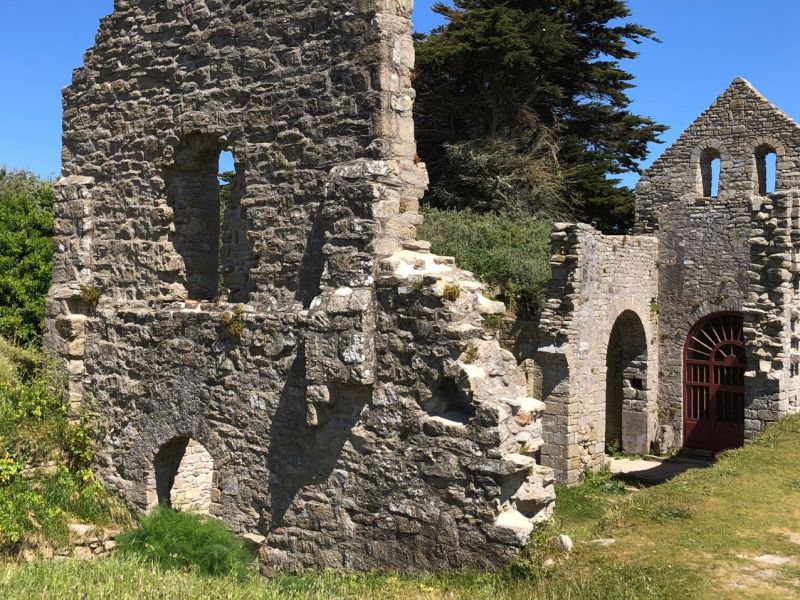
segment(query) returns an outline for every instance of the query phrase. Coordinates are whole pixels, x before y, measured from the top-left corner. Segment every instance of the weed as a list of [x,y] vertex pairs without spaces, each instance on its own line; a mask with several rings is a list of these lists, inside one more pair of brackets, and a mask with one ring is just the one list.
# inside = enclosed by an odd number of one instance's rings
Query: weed
[[119,551],[125,555],[134,555],[161,566],[193,569],[209,575],[232,575],[244,578],[249,570],[252,559],[243,542],[216,519],[204,519],[198,515],[175,511],[166,507],[160,507],[142,518],[139,528],[118,536]]
[[223,313],[222,320],[224,326],[230,335],[237,338],[242,336],[245,326],[243,315],[244,311],[240,305],[237,305],[232,312]]
[[4,451],[0,456],[0,485],[4,485],[12,481],[15,477],[23,468],[21,464],[6,451]]
[[453,302],[459,299],[461,292],[461,288],[456,284],[449,284],[444,286],[443,293],[442,295],[445,300]]
[[660,311],[658,303],[656,299],[652,298],[649,304],[649,308],[651,317],[654,318],[658,316]]
[[491,331],[497,331],[501,329],[503,324],[503,316],[498,314],[491,314],[484,317],[484,321],[485,327]]
[[32,535],[64,544],[69,535],[67,525],[68,520],[79,520],[101,525],[130,522],[128,511],[97,482],[86,483],[64,467],[52,475],[42,476],[30,480],[17,477],[5,485],[0,486],[0,549],[7,553],[14,551],[25,536]]
[[617,458],[621,458],[623,455],[623,451],[620,440],[611,440],[606,442],[605,446],[606,454],[612,457]]
[[102,295],[101,289],[93,285],[80,285],[80,298],[81,300],[87,308],[88,312],[93,312],[96,308]]
[[606,494],[622,495],[627,494],[626,484],[619,479],[615,478],[614,474],[607,469],[597,471],[590,471],[584,474],[583,480],[582,484],[586,490],[593,491],[597,491]]
[[466,350],[464,354],[464,363],[469,364],[474,363],[477,359],[479,355],[479,350],[477,346],[472,343]]
[[[63,541],[68,537],[67,520],[85,520],[96,524],[129,522],[127,511],[96,482],[90,469],[94,442],[86,419],[70,423],[63,405],[63,397],[53,389],[63,389],[61,372],[43,355],[30,353],[25,359],[31,363],[23,369],[16,369],[13,377],[0,381],[0,549],[8,553],[16,550],[24,537],[32,535],[44,540]],[[55,464],[56,472],[44,476],[33,469],[25,479],[21,476],[28,467],[37,467],[44,463]]]

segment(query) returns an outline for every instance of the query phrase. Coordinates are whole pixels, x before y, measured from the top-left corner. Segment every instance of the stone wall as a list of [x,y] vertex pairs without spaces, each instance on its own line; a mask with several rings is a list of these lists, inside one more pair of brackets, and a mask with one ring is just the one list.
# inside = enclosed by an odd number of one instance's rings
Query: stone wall
[[[777,154],[776,190],[786,190],[800,185],[800,129],[791,119],[772,105],[746,81],[738,78],[679,138],[644,174],[636,189],[636,231],[656,235],[660,241],[659,260],[660,381],[659,390],[662,436],[674,446],[682,445],[683,351],[687,336],[694,325],[707,315],[730,311],[740,313],[744,310],[750,284],[749,269],[752,261],[749,239],[758,236],[758,219],[753,220],[764,197],[759,192],[759,157],[767,149]],[[720,156],[719,193],[713,198],[703,185],[705,161],[708,156]],[[749,401],[763,392],[754,388],[748,393]],[[749,360],[754,361],[753,346],[749,344]]]
[[745,433],[746,439],[751,440],[768,425],[787,415],[800,411],[800,281],[800,264],[797,259],[800,248],[800,191],[794,190],[765,197],[753,197],[753,225],[749,242],[749,278],[748,293],[744,305],[744,330],[750,366],[746,374]]
[[[260,555],[268,570],[310,567],[427,569],[504,564],[520,551],[536,523],[550,516],[553,500],[552,471],[538,464],[543,404],[527,395],[523,371],[484,326],[484,316],[505,312],[473,278],[414,239],[427,172],[416,158],[413,134],[411,72],[413,65],[409,0],[309,2],[298,0],[177,0],[167,3],[118,1],[64,95],[64,177],[57,188],[54,284],[48,306],[48,342],[69,364],[71,410],[91,413],[102,430],[96,465],[100,477],[132,505],[144,510],[158,501],[183,502],[182,485],[208,472],[208,457],[189,473],[181,470],[192,441],[205,449],[214,465],[210,499],[191,506],[220,516],[237,531],[264,542]],[[223,194],[213,168],[221,151],[232,151],[237,176]]]
[[[649,451],[657,423],[656,399],[658,379],[658,240],[649,236],[605,236],[585,224],[555,224],[552,238],[552,278],[545,307],[540,320],[540,344],[535,360],[541,369],[543,396],[545,402],[543,463],[554,468],[560,482],[574,484],[585,469],[603,466],[605,458],[607,405],[616,398],[619,404],[617,433],[624,451],[637,454]],[[610,365],[619,369],[619,379],[607,369]]]

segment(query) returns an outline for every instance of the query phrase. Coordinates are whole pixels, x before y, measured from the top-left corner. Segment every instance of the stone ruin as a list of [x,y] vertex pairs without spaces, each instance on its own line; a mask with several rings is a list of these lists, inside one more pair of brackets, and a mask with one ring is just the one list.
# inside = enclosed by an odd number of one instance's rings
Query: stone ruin
[[[739,78],[646,172],[637,187],[635,230],[631,235],[603,235],[587,224],[558,223],[552,232],[552,278],[541,319],[516,331],[537,333],[515,343],[517,357],[502,347],[486,318],[506,313],[480,282],[415,237],[427,171],[416,155],[413,122],[411,0],[236,0],[116,0],[114,13],[102,22],[96,45],[64,94],[64,176],[57,186],[54,282],[48,304],[48,343],[67,361],[72,414],[89,413],[101,427],[96,473],[131,505],[143,510],[162,504],[219,517],[255,543],[267,571],[311,567],[427,569],[501,565],[520,553],[535,525],[551,515],[554,479],[573,485],[587,469],[602,468],[610,451],[643,454],[684,448],[711,453],[741,445],[782,416],[800,410],[800,127]],[[220,155],[232,153],[236,174],[221,186]]]
[[[524,373],[484,321],[505,311],[474,278],[415,239],[427,171],[416,155],[413,122],[411,0],[116,0],[113,14],[102,21],[95,45],[64,94],[63,177],[57,186],[54,282],[48,301],[48,342],[69,366],[69,410],[91,415],[99,428],[96,473],[129,504],[143,511],[160,503],[214,515],[257,544],[266,569],[393,567],[408,570],[499,565],[519,554],[535,524],[550,517],[554,498],[552,469],[540,465],[543,403],[528,395]],[[233,154],[236,176],[224,187],[218,178],[220,154]]]
[[540,319],[538,351],[532,356],[541,375],[540,397],[545,401],[543,463],[554,468],[560,482],[575,484],[585,470],[601,467],[610,448],[637,455],[683,448],[712,453],[744,444],[770,423],[797,411],[800,386],[800,127],[742,79],[737,79],[644,174],[636,189],[635,235],[604,236],[586,224],[556,224],[552,237],[553,271],[546,306]]

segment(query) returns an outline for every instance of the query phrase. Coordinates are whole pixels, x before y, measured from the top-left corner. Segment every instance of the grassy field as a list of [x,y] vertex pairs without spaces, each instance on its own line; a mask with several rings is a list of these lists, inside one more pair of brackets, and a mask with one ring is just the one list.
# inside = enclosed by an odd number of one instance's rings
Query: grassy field
[[[376,573],[360,574],[311,573],[301,577],[283,576],[268,581],[253,575],[242,579],[201,576],[197,573],[161,570],[137,559],[117,557],[100,563],[40,563],[0,568],[0,595],[5,598],[313,598],[463,598],[471,600],[517,598],[568,599],[677,598],[800,598],[800,418],[793,417],[772,428],[750,447],[726,454],[714,467],[687,472],[665,485],[633,491],[604,475],[592,476],[579,487],[560,490],[557,515],[551,531],[542,533],[530,556],[499,573],[462,572],[445,576],[407,577]],[[540,567],[548,552],[544,540],[555,531],[569,533],[576,541],[575,550],[569,557],[555,557],[556,563],[547,569]],[[598,543],[613,538],[614,544]]]

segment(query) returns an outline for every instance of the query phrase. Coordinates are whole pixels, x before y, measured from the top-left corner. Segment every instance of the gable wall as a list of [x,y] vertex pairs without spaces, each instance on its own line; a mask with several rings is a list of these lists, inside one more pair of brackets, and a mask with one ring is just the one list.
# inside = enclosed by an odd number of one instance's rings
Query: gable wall
[[[738,79],[680,137],[644,174],[636,190],[636,231],[655,235],[659,240],[659,299],[660,365],[659,403],[661,412],[662,435],[680,446],[682,437],[682,368],[684,343],[691,327],[706,315],[724,311],[742,312],[748,291],[749,277],[751,218],[765,198],[758,196],[755,153],[757,147],[766,143],[775,149],[778,156],[777,190],[800,186],[800,129],[785,115],[771,105],[744,80]],[[708,148],[715,148],[722,158],[718,198],[704,198],[701,191],[699,166],[701,153]]]

